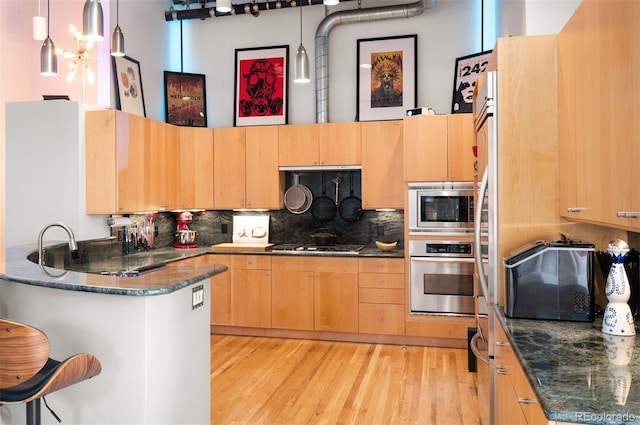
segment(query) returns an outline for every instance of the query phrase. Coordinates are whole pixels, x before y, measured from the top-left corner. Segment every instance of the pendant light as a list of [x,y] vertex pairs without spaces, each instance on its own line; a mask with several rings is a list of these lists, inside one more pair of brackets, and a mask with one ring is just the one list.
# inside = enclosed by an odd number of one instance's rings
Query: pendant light
[[119,25],[119,0],[116,0],[116,25],[112,33],[111,38],[111,55],[115,57],[121,57],[125,55],[124,43],[125,43],[124,37],[121,29]]
[[104,22],[102,4],[101,6],[100,0],[86,0],[83,10],[83,38],[87,40],[98,41],[102,41],[104,38]]
[[302,43],[302,5],[300,5],[300,45],[297,50],[296,54],[295,63],[295,74],[294,83],[306,83],[310,81],[309,74],[309,59],[305,48]]
[[339,4],[339,0],[323,0],[323,4],[326,6],[334,6]]
[[221,13],[227,13],[231,11],[231,0],[216,0],[216,10]]
[[53,76],[57,75],[57,57],[55,51],[55,47],[50,37],[49,33],[50,11],[50,4],[49,0],[47,0],[47,36],[42,46],[41,51],[41,75],[46,76]]

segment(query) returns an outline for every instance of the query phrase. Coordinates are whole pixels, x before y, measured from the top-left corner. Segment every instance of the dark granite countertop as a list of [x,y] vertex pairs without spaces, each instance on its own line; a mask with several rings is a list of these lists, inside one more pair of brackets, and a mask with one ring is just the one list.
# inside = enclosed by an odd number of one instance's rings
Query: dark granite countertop
[[231,251],[217,250],[214,252],[209,252],[215,254],[232,254],[245,255],[250,254],[282,256],[300,256],[323,257],[346,257],[357,258],[368,257],[391,258],[404,258],[404,250],[399,248],[391,251],[383,251],[376,248],[365,248],[357,254],[353,253],[323,252],[319,251],[314,252],[302,251],[241,251],[235,250]]
[[159,295],[173,292],[226,271],[228,266],[220,264],[176,264],[166,267],[158,267],[134,277],[100,275],[101,271],[133,270],[160,264],[169,264],[176,261],[206,253],[211,250],[202,248],[186,250],[167,248],[140,252],[121,257],[115,257],[110,260],[72,266],[75,270],[63,270],[47,267],[42,268],[37,264],[27,259],[27,256],[36,250],[35,246],[29,245],[9,248],[5,250],[4,260],[0,260],[0,279],[12,282],[59,289],[107,294],[142,296]]
[[602,333],[599,328],[603,319],[597,318],[593,323],[519,319],[509,319],[498,310],[498,319],[502,324],[542,406],[548,419],[558,421],[588,424],[640,424],[640,336],[614,336]]

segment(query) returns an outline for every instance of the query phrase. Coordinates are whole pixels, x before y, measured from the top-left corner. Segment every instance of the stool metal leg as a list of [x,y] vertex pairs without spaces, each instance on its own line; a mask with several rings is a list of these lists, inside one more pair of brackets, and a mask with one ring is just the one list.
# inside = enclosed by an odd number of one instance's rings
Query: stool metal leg
[[40,398],[31,401],[27,403],[26,407],[27,413],[26,421],[27,425],[41,425]]

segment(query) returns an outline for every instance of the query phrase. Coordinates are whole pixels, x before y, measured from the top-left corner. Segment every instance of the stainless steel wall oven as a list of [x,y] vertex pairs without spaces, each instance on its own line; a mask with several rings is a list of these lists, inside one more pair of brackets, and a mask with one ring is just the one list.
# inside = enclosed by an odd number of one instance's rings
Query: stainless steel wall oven
[[475,310],[474,299],[474,254],[472,242],[409,240],[410,269],[410,313],[473,314]]

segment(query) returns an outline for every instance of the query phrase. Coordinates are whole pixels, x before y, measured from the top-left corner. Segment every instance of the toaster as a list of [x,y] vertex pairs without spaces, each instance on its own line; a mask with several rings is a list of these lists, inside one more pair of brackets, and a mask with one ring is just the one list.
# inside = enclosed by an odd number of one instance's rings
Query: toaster
[[508,317],[521,318],[588,322],[594,320],[594,262],[595,248],[593,244],[580,241],[563,240],[558,242],[549,242],[538,240],[512,251],[503,261],[505,269],[505,313]]

